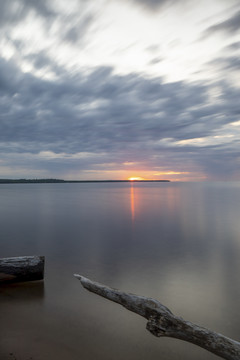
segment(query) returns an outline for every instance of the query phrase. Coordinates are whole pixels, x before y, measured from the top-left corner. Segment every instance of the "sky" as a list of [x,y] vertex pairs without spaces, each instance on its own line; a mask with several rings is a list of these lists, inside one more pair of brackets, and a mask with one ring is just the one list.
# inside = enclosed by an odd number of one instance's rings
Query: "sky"
[[146,179],[169,179],[173,181],[240,181],[240,0],[234,0],[10,0],[0,0],[0,178],[54,178],[82,180],[105,179],[127,179],[131,177],[140,177]]

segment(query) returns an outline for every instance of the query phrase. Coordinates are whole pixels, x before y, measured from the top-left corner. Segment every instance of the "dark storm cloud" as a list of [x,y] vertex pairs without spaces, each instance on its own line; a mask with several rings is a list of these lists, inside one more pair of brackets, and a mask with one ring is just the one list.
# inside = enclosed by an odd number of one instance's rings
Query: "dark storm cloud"
[[205,30],[203,34],[203,38],[214,34],[220,32],[226,33],[228,35],[237,33],[240,29],[240,10],[238,10],[234,15],[224,21],[218,23],[209,27]]

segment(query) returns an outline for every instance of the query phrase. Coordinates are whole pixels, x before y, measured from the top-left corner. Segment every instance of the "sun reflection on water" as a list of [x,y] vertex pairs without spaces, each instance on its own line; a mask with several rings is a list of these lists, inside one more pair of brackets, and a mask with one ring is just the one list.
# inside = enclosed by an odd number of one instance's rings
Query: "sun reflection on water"
[[134,189],[134,185],[135,184],[131,183],[131,190],[130,194],[131,204],[131,212],[132,222],[134,222],[135,216],[135,200]]

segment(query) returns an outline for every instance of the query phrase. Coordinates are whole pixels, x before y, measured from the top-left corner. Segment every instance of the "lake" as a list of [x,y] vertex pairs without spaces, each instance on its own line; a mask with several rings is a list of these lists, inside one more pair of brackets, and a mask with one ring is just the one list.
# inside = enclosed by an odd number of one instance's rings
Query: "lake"
[[0,360],[7,360],[109,360],[156,360],[199,359],[213,360],[217,357],[198,347],[176,339],[156,338],[146,330],[146,320],[120,306],[87,291],[83,288],[73,274],[78,273],[97,281],[124,291],[155,298],[168,307],[179,316],[239,341],[240,327],[239,305],[240,293],[240,183],[119,183],[29,184],[0,185],[0,257],[31,255],[45,255],[45,281],[0,286]]

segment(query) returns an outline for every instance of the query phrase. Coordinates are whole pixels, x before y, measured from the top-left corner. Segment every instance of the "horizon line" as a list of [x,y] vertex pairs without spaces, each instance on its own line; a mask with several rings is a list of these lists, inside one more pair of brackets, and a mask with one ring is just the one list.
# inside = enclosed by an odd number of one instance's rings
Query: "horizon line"
[[122,179],[124,180],[116,179],[117,180],[112,179],[96,180],[98,179],[90,180],[68,180],[52,178],[42,178],[24,179],[26,178],[12,179],[7,178],[5,179],[0,179],[0,183],[72,183],[101,182],[152,182],[171,182],[170,180],[160,179],[131,179],[133,180],[127,179]]

